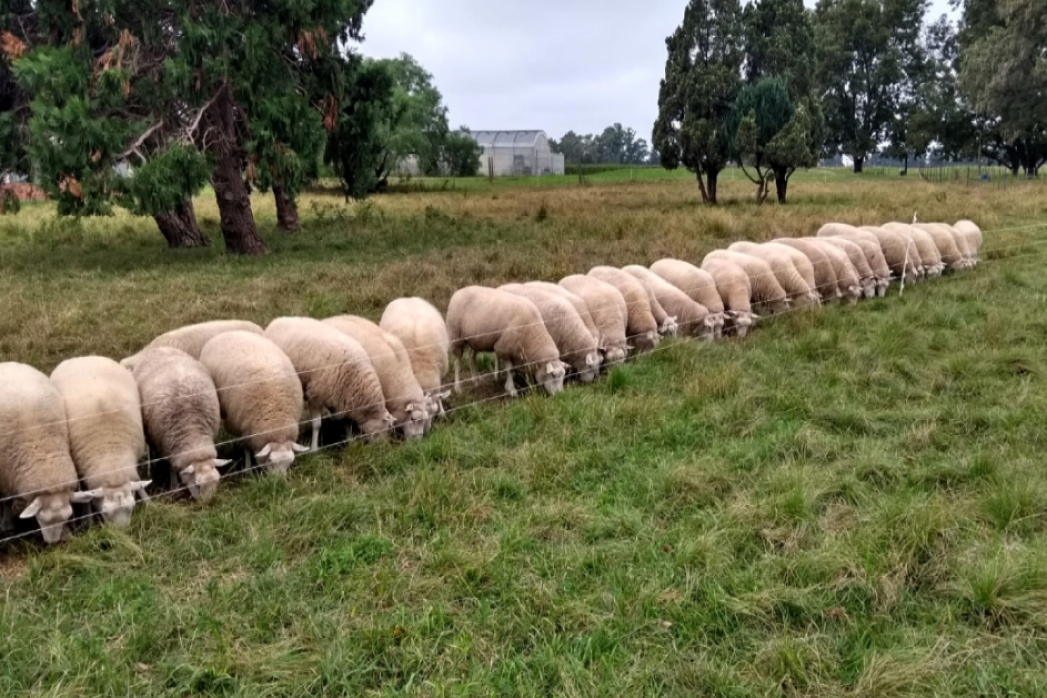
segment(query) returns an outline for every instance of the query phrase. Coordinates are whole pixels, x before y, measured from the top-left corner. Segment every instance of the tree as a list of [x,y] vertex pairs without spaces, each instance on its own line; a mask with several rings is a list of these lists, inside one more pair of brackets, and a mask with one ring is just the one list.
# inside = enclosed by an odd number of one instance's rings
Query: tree
[[853,156],[855,172],[861,172],[866,158],[885,137],[887,126],[911,97],[915,77],[922,60],[918,39],[927,0],[819,0],[816,11],[816,42],[820,49],[817,79],[823,90],[823,105],[830,144],[838,151]]
[[1047,161],[1047,50],[1047,6],[1040,0],[999,0],[992,9],[984,0],[968,0],[964,4],[964,16],[961,37],[964,42],[959,83],[977,112],[986,116],[989,124],[999,132],[995,139],[997,158],[1008,160],[1015,174],[1020,167],[1029,176],[1036,176],[1040,167]]
[[441,147],[449,132],[447,109],[443,104],[442,95],[433,83],[433,76],[408,54],[402,54],[399,58],[377,60],[379,64],[389,71],[394,85],[392,103],[382,123],[384,131],[383,139],[386,144],[385,171],[379,175],[379,181],[384,184],[392,170],[410,156],[416,157],[422,172],[428,175],[439,175]]
[[0,8],[0,185],[8,175],[29,176],[32,168],[27,147],[28,141],[29,96],[16,80],[12,63],[23,56],[37,30],[37,16],[31,0],[11,0]]
[[666,41],[668,56],[659,95],[659,115],[654,127],[653,144],[660,154],[662,166],[671,170],[682,165],[695,174],[704,202],[715,204],[717,200],[717,177],[728,162],[729,146],[723,134],[722,122],[730,111],[740,88],[742,59],[741,9],[738,0],[690,0],[685,10],[683,23]]
[[471,135],[467,126],[461,126],[458,131],[449,133],[441,146],[440,154],[441,170],[454,177],[475,177],[480,167],[480,159],[483,149]]
[[725,120],[723,130],[732,156],[742,168],[743,172],[757,187],[756,199],[759,204],[765,200],[770,182],[774,179],[779,203],[786,203],[788,182],[797,167],[810,167],[817,163],[817,152],[812,143],[810,119],[803,106],[794,107],[784,81],[776,78],[765,78],[759,82],[742,88],[732,110]]

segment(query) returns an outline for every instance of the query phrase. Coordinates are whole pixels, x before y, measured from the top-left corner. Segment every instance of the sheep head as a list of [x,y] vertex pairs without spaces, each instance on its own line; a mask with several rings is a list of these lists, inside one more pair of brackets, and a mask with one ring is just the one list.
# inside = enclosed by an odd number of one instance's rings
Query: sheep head
[[36,518],[45,542],[49,544],[54,544],[61,541],[65,532],[65,526],[73,514],[72,503],[82,503],[91,501],[95,498],[101,496],[100,490],[82,492],[45,493],[37,495],[20,514],[21,520]]
[[150,485],[152,481],[132,481],[116,487],[101,487],[101,496],[93,499],[92,503],[96,512],[100,514],[106,523],[120,528],[129,525],[136,501],[136,495],[143,492]]
[[221,476],[217,469],[228,465],[233,461],[207,458],[192,464],[178,474],[183,484],[188,490],[193,499],[203,502],[207,502],[211,500],[216,492],[219,481]]
[[296,454],[308,451],[308,448],[292,441],[280,443],[269,443],[262,450],[255,454],[259,464],[264,464],[268,472],[274,475],[286,476],[293,462]]

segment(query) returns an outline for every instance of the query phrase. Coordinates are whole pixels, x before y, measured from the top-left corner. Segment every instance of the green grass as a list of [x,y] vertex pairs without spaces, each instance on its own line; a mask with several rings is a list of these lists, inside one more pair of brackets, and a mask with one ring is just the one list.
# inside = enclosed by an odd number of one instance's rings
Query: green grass
[[[272,231],[271,210],[259,203],[260,219],[275,253],[261,260],[227,260],[216,250],[171,255],[144,221],[120,217],[73,228],[52,223],[44,206],[19,219],[0,219],[0,352],[48,368],[69,355],[94,351],[120,356],[172,325],[207,317],[238,316],[264,322],[280,314],[355,312],[373,317],[395,296],[418,292],[442,304],[462,284],[565,275],[599,263],[649,262],[668,253],[694,259],[727,240],[807,232],[830,220],[976,217],[988,230],[986,261],[975,271],[907,288],[905,296],[791,314],[759,326],[748,341],[704,345],[676,343],[552,399],[536,396],[469,407],[470,397],[423,442],[347,448],[302,459],[287,480],[250,476],[224,486],[211,506],[159,500],[139,511],[128,531],[93,527],[56,550],[25,542],[0,549],[0,696],[678,695],[683,696],[1047,696],[1047,472],[1044,468],[1047,359],[1043,230],[1009,230],[1045,221],[1047,202],[1015,190],[1002,199],[985,189],[877,181],[862,189],[847,181],[797,182],[790,207],[748,205],[749,187],[729,183],[721,211],[693,208],[694,186],[684,180],[608,184],[544,193],[507,186],[497,197],[436,194],[391,195],[362,208],[319,197],[303,200],[304,234],[290,239]],[[214,233],[213,214],[201,200],[200,219]]]

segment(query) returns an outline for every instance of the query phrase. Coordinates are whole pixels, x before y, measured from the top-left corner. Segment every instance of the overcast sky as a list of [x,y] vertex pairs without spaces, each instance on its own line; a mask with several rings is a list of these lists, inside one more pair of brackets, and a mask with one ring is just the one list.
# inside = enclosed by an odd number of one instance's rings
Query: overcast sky
[[[363,53],[376,57],[394,57],[403,52],[410,53],[433,75],[448,107],[452,128],[464,124],[476,130],[542,129],[557,139],[569,129],[581,133],[598,132],[616,121],[633,128],[648,141],[657,110],[658,85],[664,71],[665,39],[681,21],[686,0],[660,0],[642,5],[631,0],[377,0],[365,18]],[[948,10],[948,0],[932,0],[929,16],[936,17]]]

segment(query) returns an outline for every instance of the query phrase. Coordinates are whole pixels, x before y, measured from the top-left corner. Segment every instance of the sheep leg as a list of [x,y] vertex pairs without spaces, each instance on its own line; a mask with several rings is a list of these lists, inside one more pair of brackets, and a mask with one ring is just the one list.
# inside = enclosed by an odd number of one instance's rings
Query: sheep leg
[[15,530],[15,523],[12,505],[10,501],[0,502],[0,532],[6,533]]
[[311,450],[316,451],[319,447],[319,442],[322,419],[322,408],[313,407],[310,411],[310,419],[312,428],[311,445]]
[[244,472],[249,472],[252,468],[252,456],[251,451],[249,446],[245,446],[244,451],[244,456],[245,460],[244,465]]
[[513,365],[511,360],[507,359],[506,362],[506,368],[507,378],[505,386],[506,392],[513,398],[517,397],[517,390],[515,389],[513,371]]
[[500,371],[499,359],[496,353],[494,356],[494,377],[497,381],[497,377]]
[[460,371],[461,367],[461,357],[457,355],[454,358],[454,391],[457,395],[461,393]]
[[476,350],[471,349],[467,356],[468,361],[471,374],[471,379],[474,384],[479,382],[479,375],[476,362]]

